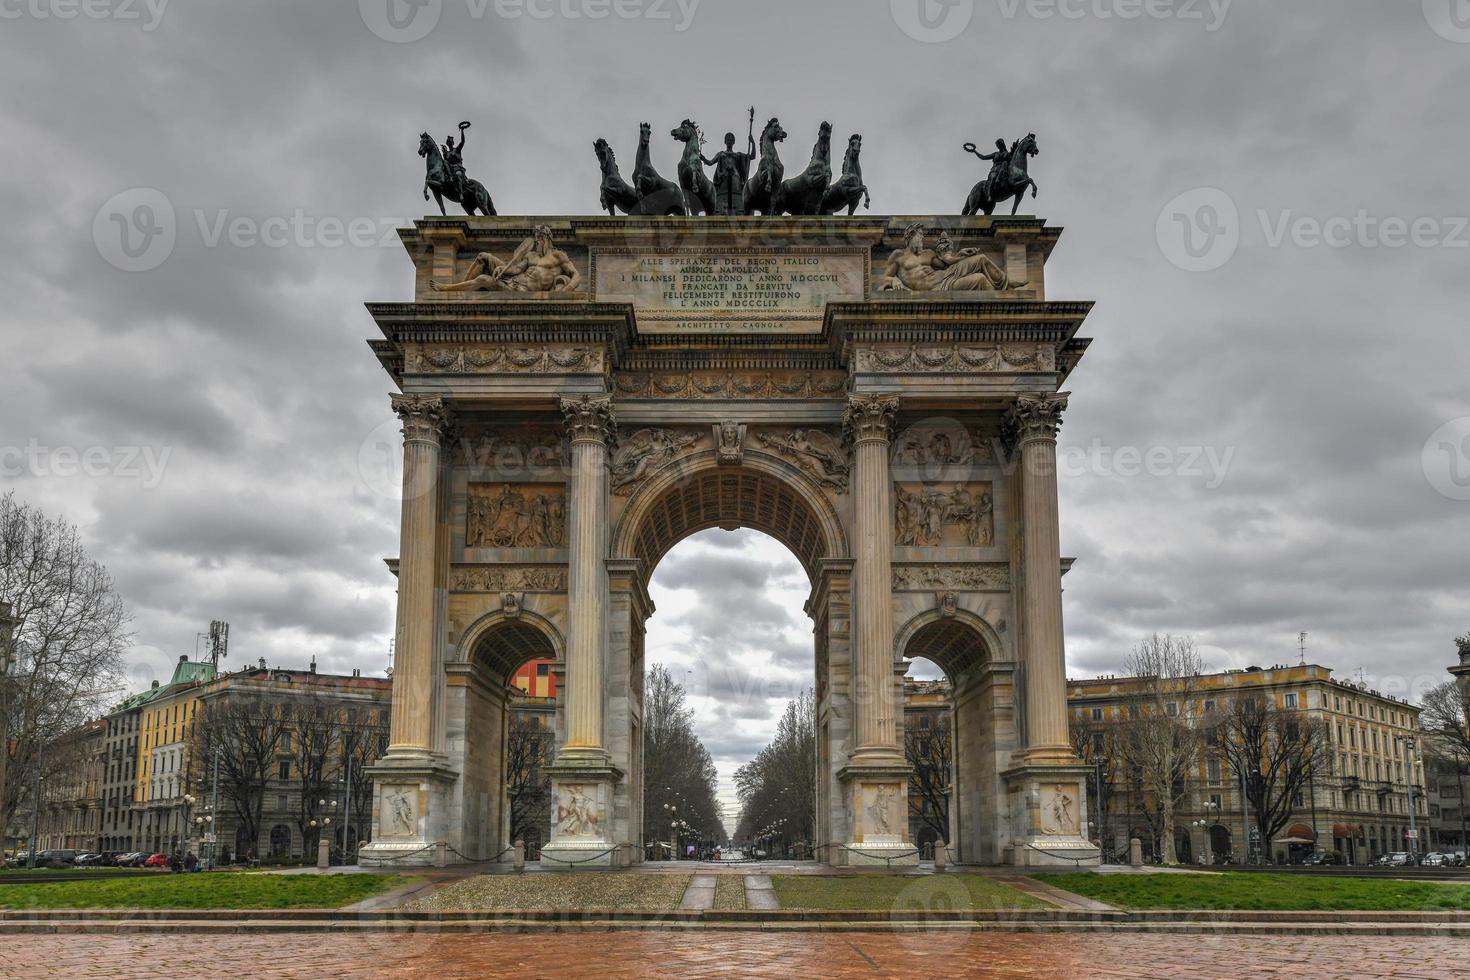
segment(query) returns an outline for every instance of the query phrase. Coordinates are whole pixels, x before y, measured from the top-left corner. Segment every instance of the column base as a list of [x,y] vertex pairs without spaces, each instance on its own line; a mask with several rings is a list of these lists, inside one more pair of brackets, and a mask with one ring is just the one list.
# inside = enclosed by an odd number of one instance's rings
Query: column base
[[844,785],[847,811],[851,822],[847,841],[832,848],[827,860],[834,865],[856,867],[904,868],[919,864],[918,850],[909,842],[907,791],[911,768],[900,758],[884,753],[872,753],[865,758],[859,749],[850,763],[839,771],[838,777]]
[[541,848],[541,867],[546,870],[581,870],[624,866],[630,862],[631,843],[611,840],[611,816],[613,789],[622,776],[622,771],[606,763],[606,752],[601,752],[601,764],[594,761],[597,753],[588,753],[585,760],[572,750],[565,751],[548,770],[552,780],[551,839]]
[[438,845],[447,839],[452,792],[459,775],[429,752],[390,752],[364,772],[373,782],[372,840],[360,848],[359,861],[377,867],[420,867],[434,865],[439,857]]
[[1010,836],[1003,850],[1004,864],[1022,867],[1084,867],[1100,865],[1101,849],[1090,840],[1087,816],[1087,781],[1093,771],[1071,756],[1067,761],[1047,764],[1028,761],[1004,772],[1002,776],[1006,786]]

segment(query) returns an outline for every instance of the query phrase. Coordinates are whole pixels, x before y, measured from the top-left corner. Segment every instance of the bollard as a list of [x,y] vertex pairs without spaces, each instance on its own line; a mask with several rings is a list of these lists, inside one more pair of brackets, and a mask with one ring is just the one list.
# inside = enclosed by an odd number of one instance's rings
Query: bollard
[[320,838],[318,845],[317,863],[316,865],[317,869],[322,870],[328,869],[330,865],[330,841],[325,838]]
[[443,841],[439,841],[435,843],[434,857],[433,862],[435,867],[443,868],[447,866],[447,843]]
[[934,863],[936,872],[943,872],[948,864],[947,845],[943,840],[935,842],[934,849]]
[[514,869],[519,872],[524,870],[526,861],[525,858],[525,845],[523,839],[517,839],[514,843],[512,852]]
[[1140,868],[1144,865],[1143,856],[1142,841],[1137,837],[1130,839],[1130,865],[1136,868]]

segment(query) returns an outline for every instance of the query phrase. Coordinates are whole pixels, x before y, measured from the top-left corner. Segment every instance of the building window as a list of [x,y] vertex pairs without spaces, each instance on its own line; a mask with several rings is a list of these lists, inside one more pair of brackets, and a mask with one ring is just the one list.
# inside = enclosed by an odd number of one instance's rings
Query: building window
[[1171,717],[1178,717],[1178,704],[1174,702],[1168,702],[1166,705],[1166,716]]
[[1207,714],[1212,713],[1216,708],[1216,701],[1212,699],[1207,699],[1204,703],[1204,712]]
[[1207,777],[1209,782],[1219,784],[1222,780],[1222,769],[1220,760],[1217,758],[1212,758],[1207,761]]
[[1103,756],[1106,750],[1105,743],[1105,735],[1101,732],[1095,732],[1092,736],[1092,749],[1095,756]]
[[279,760],[278,767],[278,777],[283,780],[290,779],[290,760]]
[[1091,716],[1093,721],[1099,721],[1103,720],[1103,709],[1100,707],[1093,707],[1091,710]]
[[1295,693],[1286,693],[1284,699],[1285,707],[1288,709],[1296,709],[1298,706],[1298,695]]

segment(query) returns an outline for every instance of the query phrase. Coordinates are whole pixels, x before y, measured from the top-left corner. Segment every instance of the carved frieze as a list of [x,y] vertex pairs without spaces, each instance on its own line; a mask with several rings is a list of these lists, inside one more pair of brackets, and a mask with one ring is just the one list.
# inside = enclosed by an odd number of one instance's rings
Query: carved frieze
[[707,370],[684,372],[628,372],[615,374],[614,383],[616,393],[627,398],[703,400],[770,399],[807,399],[832,397],[842,393],[846,384],[846,374],[839,371],[818,371],[786,370],[755,372],[737,372]]
[[988,547],[994,543],[994,509],[992,483],[988,482],[954,483],[945,487],[935,484],[908,484],[900,482],[894,484],[895,544],[901,546],[935,547],[942,546]]
[[502,594],[502,599],[508,593],[543,592],[564,592],[567,588],[567,571],[564,566],[544,565],[496,565],[457,567],[450,572],[449,590],[453,592]]
[[1007,563],[932,563],[928,564],[898,564],[893,566],[892,587],[895,592],[909,592],[943,590],[972,591],[1005,591],[1010,589],[1010,572]]
[[434,344],[430,345],[409,345],[405,355],[405,373],[415,374],[597,374],[602,372],[604,364],[603,352],[600,348],[554,344],[532,346],[487,344],[477,345]]
[[563,431],[546,426],[529,426],[519,429],[477,426],[463,426],[453,442],[454,453],[453,458],[456,463],[492,470],[498,475],[513,476],[531,473],[548,475],[564,473],[568,459],[567,446]]
[[1047,344],[955,345],[922,346],[916,345],[869,347],[858,348],[854,357],[856,370],[861,373],[892,374],[919,373],[1028,373],[1056,371],[1055,349]]
[[466,547],[509,548],[541,548],[560,547],[565,544],[567,515],[566,495],[561,484],[469,484],[465,540]]
[[756,440],[763,446],[789,460],[826,488],[844,494],[848,488],[850,468],[847,451],[833,435],[819,429],[796,429],[757,431]]
[[658,428],[647,428],[636,431],[619,445],[611,465],[613,492],[620,496],[630,496],[644,480],[658,469],[701,443],[707,437],[703,432],[673,430]]

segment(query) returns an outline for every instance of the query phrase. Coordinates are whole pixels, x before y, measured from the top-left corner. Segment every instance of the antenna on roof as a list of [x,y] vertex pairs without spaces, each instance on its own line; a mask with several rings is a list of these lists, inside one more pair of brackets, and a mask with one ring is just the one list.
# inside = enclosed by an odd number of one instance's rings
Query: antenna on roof
[[1305,630],[1298,633],[1298,639],[1300,655],[1300,665],[1305,665],[1306,660],[1305,657],[1306,642],[1308,634]]
[[209,632],[209,640],[210,658],[216,674],[219,672],[220,661],[227,656],[229,625],[226,621],[211,621]]

